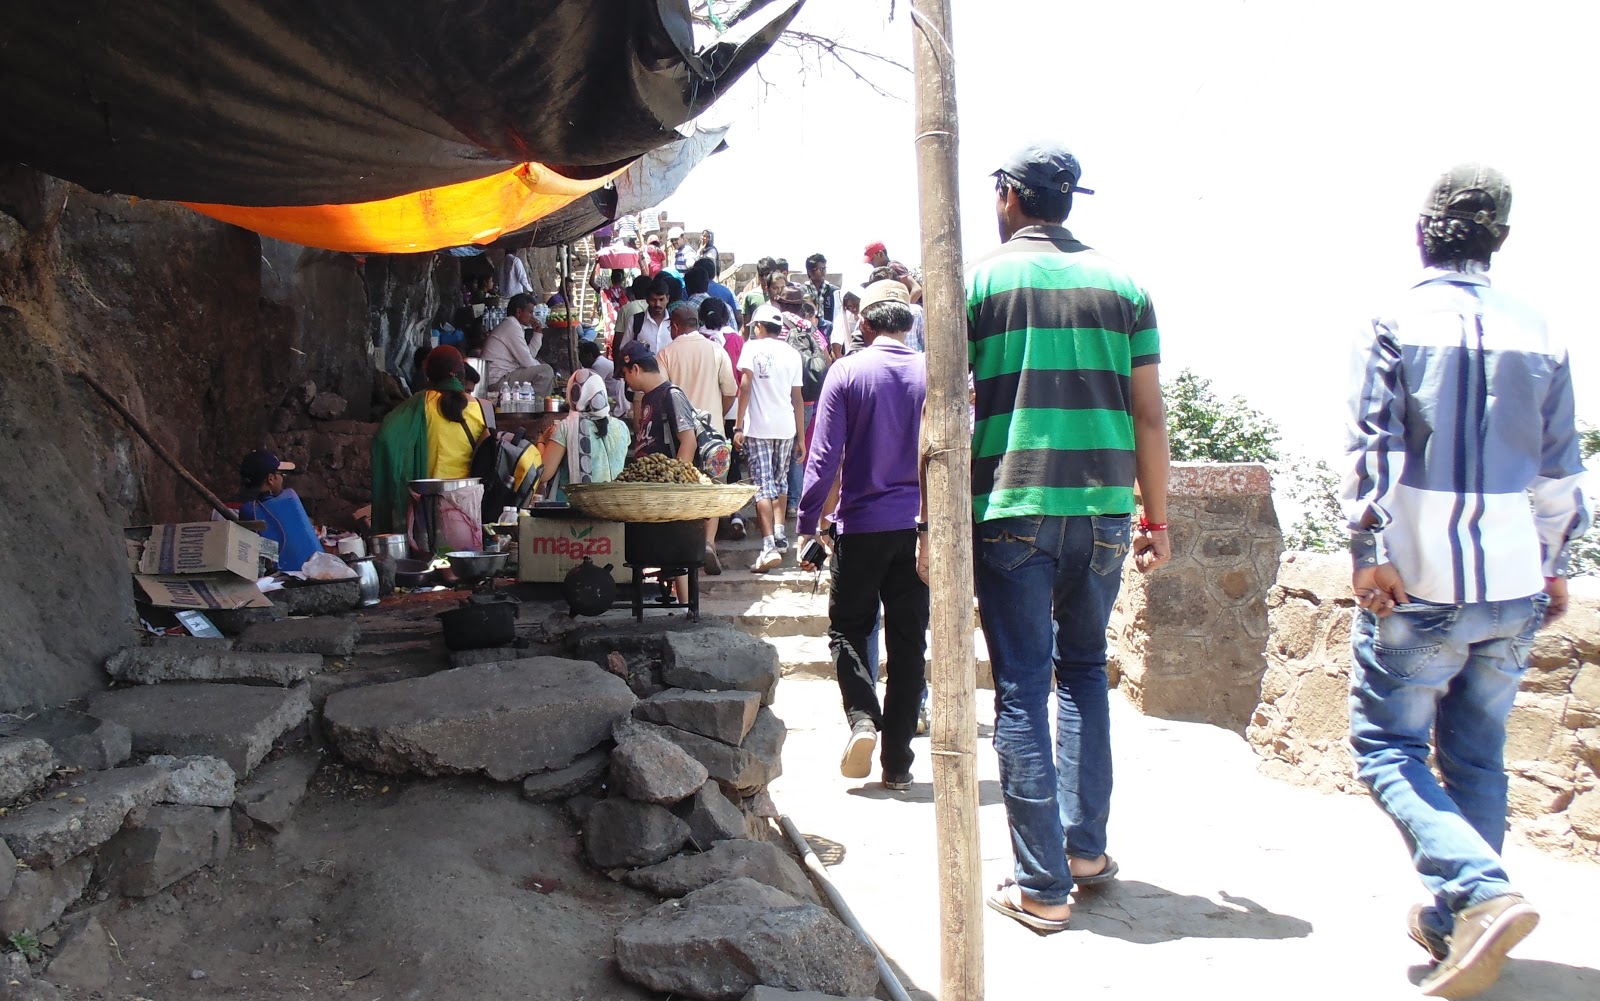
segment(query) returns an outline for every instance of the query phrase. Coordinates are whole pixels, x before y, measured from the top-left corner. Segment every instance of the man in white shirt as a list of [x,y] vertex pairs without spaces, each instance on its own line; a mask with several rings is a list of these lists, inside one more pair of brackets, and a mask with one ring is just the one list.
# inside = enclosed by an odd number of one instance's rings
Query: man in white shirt
[[[673,308],[670,318],[674,338],[657,356],[662,371],[672,383],[682,389],[696,410],[711,414],[715,428],[721,424],[721,416],[736,399],[738,391],[729,355],[700,331],[698,309],[686,304],[680,304]],[[706,521],[705,571],[711,575],[720,575],[722,569],[715,545],[718,520],[713,518]],[[727,474],[724,469],[719,477],[707,469],[707,474],[718,480]]]
[[[484,367],[484,383],[492,392],[504,383],[531,382],[536,395],[550,395],[554,384],[554,370],[536,359],[542,344],[542,331],[536,327],[535,306],[531,294],[522,293],[509,300],[507,317],[488,334],[481,356]],[[523,331],[529,327],[534,328],[530,339]]]
[[612,357],[617,358],[622,347],[629,342],[637,340],[649,345],[654,355],[671,342],[671,324],[667,312],[672,287],[663,279],[658,278],[651,281],[645,296],[646,310],[630,317],[627,322],[621,325],[614,339]]
[[502,296],[512,297],[524,293],[531,293],[533,289],[530,282],[527,267],[516,251],[507,251],[503,264],[500,284]]
[[1539,630],[1566,611],[1570,548],[1590,524],[1567,343],[1533,308],[1490,284],[1490,261],[1509,235],[1510,183],[1497,169],[1465,163],[1438,178],[1416,223],[1424,271],[1420,280],[1362,326],[1353,375],[1343,507],[1352,533],[1353,592],[1360,609],[1352,623],[1351,740],[1359,777],[1402,833],[1430,902],[1412,907],[1407,932],[1437,963],[1420,982],[1422,995],[1456,999],[1482,992],[1497,980],[1508,951],[1537,926],[1540,914],[1519,892],[1501,855],[1507,827],[1506,727]]
[[739,412],[735,423],[734,446],[744,450],[750,480],[755,482],[757,510],[764,546],[751,570],[761,574],[781,564],[789,543],[784,536],[791,462],[805,460],[805,441],[796,431],[804,427],[803,377],[801,355],[784,341],[784,320],[776,307],[768,303],[754,309],[750,326],[752,338],[743,345],[738,368],[746,375],[739,390]]

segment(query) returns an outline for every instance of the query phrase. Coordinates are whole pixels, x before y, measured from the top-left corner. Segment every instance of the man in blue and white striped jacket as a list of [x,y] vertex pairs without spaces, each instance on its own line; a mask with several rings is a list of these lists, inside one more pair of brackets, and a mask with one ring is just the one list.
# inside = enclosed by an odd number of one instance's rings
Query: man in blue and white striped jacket
[[[1421,985],[1426,995],[1459,999],[1483,990],[1497,979],[1506,953],[1538,924],[1538,912],[1516,891],[1500,859],[1506,825],[1507,782],[1503,764],[1506,724],[1536,631],[1566,610],[1568,546],[1589,527],[1567,349],[1535,310],[1492,287],[1486,271],[1507,236],[1511,187],[1496,169],[1465,164],[1442,176],[1430,192],[1417,227],[1426,274],[1391,307],[1365,327],[1358,347],[1344,501],[1352,537],[1357,615],[1352,637],[1351,737],[1361,778],[1403,833],[1432,904],[1412,908],[1408,932],[1438,963]],[[1442,784],[1428,765],[1434,743]]]

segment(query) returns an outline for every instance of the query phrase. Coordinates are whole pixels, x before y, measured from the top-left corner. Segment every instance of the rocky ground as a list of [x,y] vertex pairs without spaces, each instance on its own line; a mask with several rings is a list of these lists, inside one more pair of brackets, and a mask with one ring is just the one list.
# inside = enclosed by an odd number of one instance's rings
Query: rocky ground
[[781,772],[786,727],[770,708],[781,671],[773,647],[726,624],[655,615],[639,626],[620,615],[579,624],[538,601],[525,602],[515,646],[450,653],[440,646],[436,615],[461,595],[411,595],[350,615],[354,596],[328,592],[224,624],[227,640],[165,639],[132,644],[105,663],[112,687],[67,710],[10,718],[0,740],[0,873],[15,876],[0,886],[0,933],[11,945],[0,998],[516,998],[763,998],[767,986],[859,997],[877,988],[872,952],[827,909],[778,837],[767,787]]

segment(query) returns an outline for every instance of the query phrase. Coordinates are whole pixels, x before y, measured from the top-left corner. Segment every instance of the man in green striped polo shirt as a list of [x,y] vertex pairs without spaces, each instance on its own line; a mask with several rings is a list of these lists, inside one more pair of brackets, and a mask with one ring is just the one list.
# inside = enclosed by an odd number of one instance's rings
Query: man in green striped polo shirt
[[[1076,240],[1064,226],[1082,172],[1075,157],[1061,146],[1037,142],[1020,150],[995,172],[1001,246],[967,268],[969,348],[976,393],[972,475],[976,592],[996,686],[997,718],[994,738],[1015,858],[1015,877],[989,899],[991,907],[1043,933],[1066,928],[1071,889],[1114,879],[1118,866],[1105,851],[1112,778],[1105,632],[1127,553],[1148,573],[1171,556],[1165,522],[1169,454],[1158,374],[1159,334],[1150,298],[1123,269]],[[1057,698],[1058,732],[1052,739],[1048,710],[1051,693]],[[1145,509],[1136,522],[1136,482]]]

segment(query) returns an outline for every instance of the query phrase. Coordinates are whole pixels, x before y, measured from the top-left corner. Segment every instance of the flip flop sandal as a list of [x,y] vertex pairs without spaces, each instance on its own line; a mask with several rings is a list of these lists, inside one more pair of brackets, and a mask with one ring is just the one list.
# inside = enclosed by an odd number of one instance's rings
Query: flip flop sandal
[[1118,863],[1111,856],[1107,855],[1105,864],[1101,870],[1095,874],[1073,878],[1075,886],[1083,888],[1091,888],[1105,884],[1115,879],[1119,871]]
[[1069,920],[1057,920],[1041,917],[1025,910],[1020,903],[1021,888],[1014,881],[1008,880],[986,899],[986,903],[988,907],[1022,924],[1039,935],[1047,935],[1066,930],[1069,924]]

